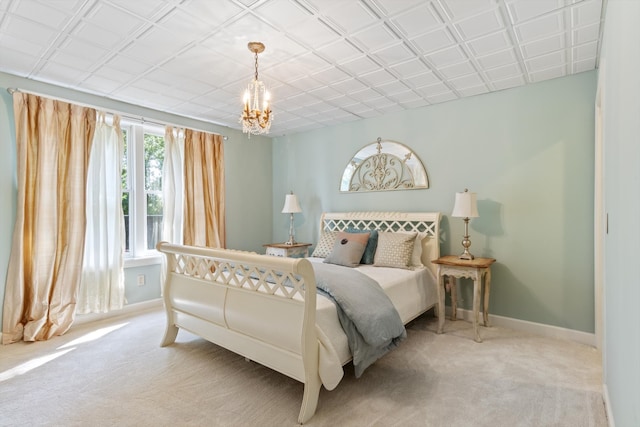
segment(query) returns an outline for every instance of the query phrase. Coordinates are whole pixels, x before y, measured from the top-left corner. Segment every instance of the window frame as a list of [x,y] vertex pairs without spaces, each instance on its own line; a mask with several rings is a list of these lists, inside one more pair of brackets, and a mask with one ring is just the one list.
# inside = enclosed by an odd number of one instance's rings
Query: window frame
[[164,139],[165,132],[162,126],[123,121],[120,128],[127,133],[126,143],[127,147],[127,185],[129,193],[129,251],[124,251],[124,267],[134,267],[161,263],[162,255],[155,249],[147,249],[147,232],[146,228],[147,218],[147,192],[145,188],[145,153],[144,134],[150,134],[160,136]]

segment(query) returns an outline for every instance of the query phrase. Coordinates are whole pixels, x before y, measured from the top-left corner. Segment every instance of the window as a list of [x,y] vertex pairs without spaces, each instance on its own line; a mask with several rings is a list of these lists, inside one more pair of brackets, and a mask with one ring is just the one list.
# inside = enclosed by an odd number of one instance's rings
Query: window
[[125,246],[125,258],[132,258],[148,257],[155,252],[155,247],[161,238],[163,223],[163,205],[162,182],[164,155],[164,128],[139,125],[122,125],[125,143],[122,162],[122,205],[124,216],[126,241]]

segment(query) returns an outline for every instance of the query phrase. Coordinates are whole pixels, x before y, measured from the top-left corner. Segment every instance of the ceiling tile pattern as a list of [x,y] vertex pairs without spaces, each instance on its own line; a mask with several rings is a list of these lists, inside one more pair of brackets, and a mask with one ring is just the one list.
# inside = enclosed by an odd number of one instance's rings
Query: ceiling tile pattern
[[259,57],[259,74],[272,93],[274,117],[271,135],[294,133],[509,88],[590,70],[597,67],[603,20],[603,0],[134,0],[0,0],[0,71],[233,128],[240,129],[241,94],[254,72],[253,54],[246,48],[249,41],[262,41],[267,48]]

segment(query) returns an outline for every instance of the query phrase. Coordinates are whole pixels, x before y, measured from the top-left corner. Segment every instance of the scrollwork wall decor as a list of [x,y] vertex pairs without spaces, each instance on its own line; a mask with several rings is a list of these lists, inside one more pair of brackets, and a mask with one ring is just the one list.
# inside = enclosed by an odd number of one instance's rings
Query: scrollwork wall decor
[[419,189],[428,188],[428,180],[426,171],[422,163],[415,153],[408,147],[398,142],[383,140],[378,137],[376,142],[365,146],[356,153],[344,170],[339,191],[346,192],[357,192]]

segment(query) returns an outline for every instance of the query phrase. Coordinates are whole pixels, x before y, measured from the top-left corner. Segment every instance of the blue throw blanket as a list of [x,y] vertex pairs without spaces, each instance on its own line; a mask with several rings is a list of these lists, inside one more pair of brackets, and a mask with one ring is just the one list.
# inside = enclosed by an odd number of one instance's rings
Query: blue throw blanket
[[386,294],[376,281],[352,268],[318,263],[312,263],[316,277],[316,284],[318,292],[332,299],[336,304],[339,320],[347,336],[350,349],[352,354],[356,379],[360,377],[366,368],[398,345],[407,336],[405,328],[397,311]]

